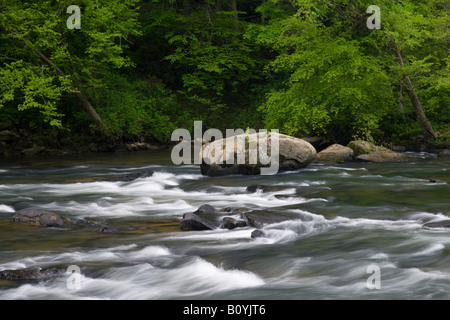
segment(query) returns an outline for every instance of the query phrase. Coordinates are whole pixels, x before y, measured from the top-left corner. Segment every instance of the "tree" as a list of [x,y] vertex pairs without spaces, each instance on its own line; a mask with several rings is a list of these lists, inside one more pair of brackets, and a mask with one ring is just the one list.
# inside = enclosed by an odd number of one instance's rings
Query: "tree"
[[[259,26],[250,34],[256,41],[274,49],[278,55],[269,66],[269,72],[278,74],[281,80],[279,86],[271,91],[262,109],[266,114],[267,125],[278,126],[291,134],[321,134],[332,133],[335,138],[349,138],[348,133],[354,137],[373,138],[373,134],[382,124],[387,115],[392,114],[397,101],[398,82],[403,82],[408,91],[411,103],[421,127],[425,146],[432,144],[435,135],[422,107],[421,94],[430,88],[442,88],[440,97],[445,97],[445,71],[448,67],[445,57],[448,38],[448,12],[443,1],[430,0],[425,3],[413,0],[398,2],[387,0],[376,3],[381,8],[382,30],[369,30],[366,25],[366,9],[372,4],[368,1],[356,0],[325,1],[314,0],[278,1],[272,0],[262,5],[259,10],[270,19],[266,26]],[[446,102],[443,98],[434,100],[434,108],[443,108]],[[432,85],[428,79],[435,79]],[[437,79],[442,82],[437,86]]]
[[58,103],[64,93],[72,93],[79,100],[80,104],[96,125],[97,129],[106,134],[108,130],[90,100],[90,95],[103,86],[103,74],[105,70],[130,66],[132,61],[123,56],[123,50],[128,46],[129,37],[138,34],[135,6],[138,0],[90,1],[77,1],[81,11],[81,29],[68,29],[65,21],[70,17],[65,11],[73,1],[62,0],[54,1],[25,2],[18,0],[11,0],[0,3],[1,55],[1,65],[2,85],[0,89],[3,97],[0,107],[10,104],[16,105],[22,110],[33,108],[40,109],[48,118],[50,124],[60,126],[63,112]]

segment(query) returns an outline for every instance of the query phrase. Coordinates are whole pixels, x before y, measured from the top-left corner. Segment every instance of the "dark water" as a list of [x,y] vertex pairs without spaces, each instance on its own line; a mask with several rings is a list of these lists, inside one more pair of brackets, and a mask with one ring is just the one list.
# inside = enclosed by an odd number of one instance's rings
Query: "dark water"
[[[411,154],[415,159],[407,163],[377,164],[312,164],[303,170],[271,176],[236,176],[213,178],[201,176],[197,166],[175,166],[170,163],[169,152],[153,153],[140,152],[129,154],[110,154],[80,158],[26,161],[0,164],[0,271],[36,268],[43,270],[60,270],[48,277],[13,280],[0,279],[0,299],[425,299],[450,299],[450,229],[425,229],[423,223],[446,219],[445,212],[450,211],[450,184],[431,183],[430,179],[450,181],[449,160],[429,154]],[[195,211],[201,204],[211,204],[220,210],[229,206],[290,216],[291,220],[264,226],[265,238],[251,239],[251,227],[226,230],[180,232],[179,221],[183,213]],[[14,211],[30,207],[43,209],[59,213],[70,222],[66,228],[40,228],[11,222]],[[92,178],[146,170],[155,170],[154,176],[130,182],[112,182],[96,181]],[[65,272],[69,265],[79,266],[81,272],[75,289],[67,284],[71,274]],[[276,191],[247,193],[246,187],[255,184],[277,186]],[[99,225],[126,228],[120,233],[98,233]],[[380,288],[374,287],[376,274]],[[217,219],[228,215],[222,212]]]

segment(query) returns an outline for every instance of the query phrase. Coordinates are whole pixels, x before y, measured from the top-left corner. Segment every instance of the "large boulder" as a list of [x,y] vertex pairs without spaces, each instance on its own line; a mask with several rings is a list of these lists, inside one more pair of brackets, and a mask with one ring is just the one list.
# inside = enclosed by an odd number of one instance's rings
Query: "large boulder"
[[406,161],[407,157],[403,154],[393,151],[387,148],[381,146],[377,146],[372,143],[366,141],[360,140],[351,141],[347,146],[354,151],[354,156],[356,160],[367,162],[395,162]]
[[[215,141],[203,146],[201,155],[203,160],[201,167],[201,174],[209,176],[223,176],[232,174],[253,175],[261,174],[261,168],[273,166],[272,159],[276,159],[275,155],[272,157],[272,141],[274,137],[278,138],[279,144],[278,151],[279,155],[278,159],[279,163],[277,172],[295,170],[305,167],[315,159],[316,153],[316,149],[309,143],[303,140],[282,134],[271,132],[267,133],[258,133],[239,135]],[[256,164],[249,160],[249,151],[253,146],[257,151],[264,141],[267,141],[267,150],[263,150],[267,153],[267,157],[263,160],[258,153]],[[239,161],[240,157],[245,155],[245,161]],[[226,163],[226,159],[233,159],[232,163]],[[235,145],[227,150],[226,145]],[[273,150],[276,150],[275,144]]]
[[20,222],[38,226],[43,227],[59,227],[63,225],[64,221],[61,216],[52,212],[41,210],[28,209],[24,209],[17,212],[13,215],[12,220],[14,222]]
[[354,151],[350,148],[339,144],[333,144],[320,152],[316,155],[316,159],[320,162],[324,162],[326,163],[333,162],[337,162],[339,163],[353,160]]

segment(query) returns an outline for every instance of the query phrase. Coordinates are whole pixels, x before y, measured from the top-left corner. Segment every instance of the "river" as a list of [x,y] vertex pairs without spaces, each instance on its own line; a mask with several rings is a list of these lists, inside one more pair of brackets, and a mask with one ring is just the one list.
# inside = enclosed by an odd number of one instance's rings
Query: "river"
[[[422,227],[425,223],[449,218],[444,214],[450,210],[450,184],[429,179],[450,180],[449,159],[426,153],[410,153],[414,160],[404,163],[377,163],[312,164],[301,170],[269,176],[232,176],[216,178],[202,176],[197,165],[174,166],[169,159],[170,151],[91,155],[53,159],[39,158],[0,163],[0,271],[33,268],[64,271],[53,276],[34,279],[0,279],[0,299],[277,299],[450,299],[450,229],[430,229]],[[194,211],[203,204],[209,204],[220,210],[230,207],[266,212],[275,215],[289,215],[289,220],[263,226],[264,238],[250,238],[254,228],[218,229],[207,231],[180,231],[179,222],[183,214]],[[71,223],[60,228],[41,228],[11,221],[15,211],[26,208],[38,208],[58,213]],[[128,182],[97,181],[92,178],[146,170],[154,170],[153,176]],[[249,185],[262,185],[275,187],[267,192],[247,192]],[[124,232],[98,232],[101,225],[126,228]],[[66,273],[67,266],[77,266],[80,272]],[[77,287],[71,287],[69,279],[75,275]],[[223,211],[218,218],[228,215]]]

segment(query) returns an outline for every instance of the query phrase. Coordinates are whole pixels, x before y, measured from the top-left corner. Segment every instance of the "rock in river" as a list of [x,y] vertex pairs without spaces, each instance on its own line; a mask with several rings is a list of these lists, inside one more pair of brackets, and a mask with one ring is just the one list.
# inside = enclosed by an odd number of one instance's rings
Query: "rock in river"
[[47,268],[29,267],[31,268],[26,268],[14,270],[4,270],[0,271],[0,279],[9,280],[48,280],[48,279],[60,276],[65,273],[64,269],[51,268]]
[[266,236],[264,235],[266,234],[262,231],[258,229],[256,230],[254,230],[251,234],[251,238],[258,238]]
[[[272,150],[272,140],[276,137],[279,143],[278,171],[290,171],[305,167],[315,159],[316,151],[314,147],[309,143],[301,139],[277,133],[271,132],[269,133],[258,133],[239,135],[215,141],[203,146],[202,151],[203,162],[201,166],[201,174],[209,176],[222,176],[234,174],[249,175],[256,175],[261,174],[261,169],[273,165],[273,160],[277,157],[271,154]],[[253,146],[255,146],[254,150],[258,150],[263,140],[267,142],[266,158],[262,162],[261,153],[253,160],[257,161],[250,161],[249,150]],[[234,160],[226,163],[226,159]],[[233,146],[227,149],[226,145]]]
[[216,213],[219,211],[214,207],[213,206],[206,204],[202,205],[193,213],[199,214],[200,213]]
[[155,173],[152,171],[143,171],[145,172],[140,172],[124,174],[112,176],[103,179],[101,179],[105,181],[116,182],[128,182],[133,181],[139,178],[145,178],[150,177]]
[[377,146],[369,142],[361,140],[356,140],[350,142],[347,146],[354,151],[354,156],[357,160],[367,162],[393,162],[406,161],[407,157],[402,154],[381,146]]
[[214,229],[218,226],[215,226],[212,222],[208,221],[205,219],[194,213],[185,213],[183,216],[182,220],[180,222],[180,229],[183,231],[191,231],[212,230]]
[[264,211],[265,210],[257,210],[259,211],[254,211],[250,213],[246,213],[240,216],[242,219],[247,222],[247,225],[255,228],[260,229],[267,225],[281,222],[292,219],[292,217],[285,214],[278,213],[276,214]]
[[340,163],[353,160],[354,151],[350,148],[339,144],[334,144],[319,152],[316,156],[316,157],[319,162],[323,162],[327,163],[334,162]]
[[224,218],[223,218],[221,227],[227,229],[231,230],[237,228],[242,227],[246,227],[247,225],[246,221],[242,220],[235,219],[231,217],[226,217]]
[[36,225],[42,227],[58,227],[63,225],[64,221],[61,216],[52,212],[41,210],[29,209],[25,209],[17,212],[12,218],[12,222],[18,222],[27,223],[32,225]]
[[429,229],[444,228],[450,228],[450,220],[446,219],[447,220],[443,220],[436,222],[430,222],[423,225],[423,228]]

